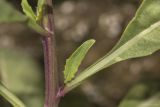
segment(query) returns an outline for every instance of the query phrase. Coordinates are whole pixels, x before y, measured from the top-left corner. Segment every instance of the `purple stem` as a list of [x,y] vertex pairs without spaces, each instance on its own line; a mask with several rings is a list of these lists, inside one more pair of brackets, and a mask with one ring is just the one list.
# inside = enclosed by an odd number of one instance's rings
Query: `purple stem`
[[42,23],[43,28],[48,31],[47,32],[46,34],[42,39],[43,46],[44,52],[44,56],[45,72],[45,102],[44,107],[58,107],[59,99],[57,99],[56,95],[57,95],[59,83],[58,82],[57,65],[56,53],[55,44],[55,35],[54,26],[53,15],[52,0],[46,0],[46,9],[45,9],[43,18]]

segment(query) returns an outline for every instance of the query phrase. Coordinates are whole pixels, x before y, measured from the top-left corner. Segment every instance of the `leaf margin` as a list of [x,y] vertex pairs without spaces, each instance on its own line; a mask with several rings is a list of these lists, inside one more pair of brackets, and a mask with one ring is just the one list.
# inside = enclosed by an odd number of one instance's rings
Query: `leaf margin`
[[[95,42],[95,40],[94,39],[90,39],[90,40],[85,41],[82,45],[77,48],[66,61],[64,72],[64,79],[65,77],[64,83],[66,84],[71,81],[74,77],[76,73],[77,72],[79,67],[82,62],[82,61],[89,50],[93,45]],[[76,63],[77,65],[74,64]],[[82,56],[79,56],[80,55]],[[74,66],[76,67],[73,67]]]

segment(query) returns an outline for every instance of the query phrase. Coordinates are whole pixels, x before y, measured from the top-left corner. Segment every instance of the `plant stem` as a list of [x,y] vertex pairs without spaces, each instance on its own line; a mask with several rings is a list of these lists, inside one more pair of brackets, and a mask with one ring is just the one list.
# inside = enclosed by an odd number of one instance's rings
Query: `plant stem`
[[15,107],[26,107],[24,103],[22,102],[21,101],[18,97],[17,97],[4,86],[0,83],[0,95],[2,96]]
[[52,0],[46,0],[44,13],[42,23],[43,28],[48,31],[47,32],[46,35],[42,38],[43,40],[44,55],[45,71],[45,103],[44,107],[58,107],[58,103],[59,101],[56,96],[57,95],[59,83],[58,82],[57,65],[56,53],[55,44],[55,35],[54,26],[53,15]]

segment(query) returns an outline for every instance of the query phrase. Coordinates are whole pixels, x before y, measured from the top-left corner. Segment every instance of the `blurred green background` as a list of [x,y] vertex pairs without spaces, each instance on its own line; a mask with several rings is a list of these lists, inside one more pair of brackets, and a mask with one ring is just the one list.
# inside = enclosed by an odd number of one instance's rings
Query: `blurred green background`
[[[125,27],[132,18],[141,2],[140,0],[54,0],[55,5],[54,9],[55,17],[54,17],[56,29],[57,51],[59,72],[62,72],[64,68],[65,60],[80,44],[90,38],[96,39],[96,44],[89,52],[80,69],[83,69],[107,53],[116,43],[119,39]],[[150,56],[142,58],[128,60],[114,65],[106,69],[89,79],[79,87],[65,96],[60,103],[60,107],[132,107],[160,107],[160,53],[158,52]],[[40,35],[29,28],[23,23],[24,17],[18,15],[22,12],[20,4],[21,0],[1,0],[0,3],[0,80],[9,90],[15,94],[29,107],[43,107],[44,99],[44,78],[43,53]],[[0,97],[0,107],[12,107],[6,100]],[[28,0],[34,9],[36,9],[37,0]]]

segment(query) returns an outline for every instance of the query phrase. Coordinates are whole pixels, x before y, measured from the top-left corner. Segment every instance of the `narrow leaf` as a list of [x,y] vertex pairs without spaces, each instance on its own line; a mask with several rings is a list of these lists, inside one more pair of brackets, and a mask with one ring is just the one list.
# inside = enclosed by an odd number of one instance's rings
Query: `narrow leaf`
[[157,95],[154,95],[149,98],[144,100],[145,99],[141,100],[143,99],[132,99],[134,98],[130,99],[125,99],[124,102],[123,100],[119,106],[120,107],[159,107],[160,105],[160,101],[159,103],[160,99],[160,94],[158,93],[155,94]]
[[[0,0],[0,11],[2,11],[0,14],[0,23],[8,23],[19,22],[23,22],[31,28],[37,32],[41,34],[44,34],[42,33],[46,32],[40,25],[36,23],[35,18],[34,20],[29,17],[26,16],[22,14],[15,9],[14,8],[13,6],[4,0]],[[24,0],[22,2],[24,3]],[[22,5],[26,6],[24,4]]]
[[0,23],[4,23],[19,22],[24,22],[27,18],[28,17],[24,17],[26,16],[24,15],[19,12],[12,6],[8,3],[7,4],[6,0],[0,0]]
[[[43,102],[44,98],[42,88],[43,90],[43,84],[42,82],[43,80],[40,72],[41,70],[37,62],[32,56],[25,52],[21,51],[17,49],[14,49],[0,48],[0,74],[2,78],[0,78],[0,80],[9,91],[13,93],[19,97],[25,102],[25,106],[30,107],[43,107]],[[2,106],[0,103],[0,107]],[[34,94],[34,98],[33,96]]]
[[13,94],[6,88],[2,85],[0,83],[0,95],[2,96],[15,107],[25,107],[25,105]]
[[41,34],[44,34],[46,31],[38,24],[34,21],[32,20],[28,20],[27,25],[35,31]]
[[41,10],[44,4],[45,4],[45,0],[38,0],[38,2],[37,6],[38,10]]
[[147,100],[141,103],[137,106],[134,107],[159,107],[160,105],[159,100],[160,102],[160,94],[159,93],[155,93],[157,94],[153,96]]
[[21,4],[23,11],[26,15],[27,16],[31,19],[34,20],[36,20],[36,16],[32,9],[27,0],[22,0]]
[[42,17],[43,13],[44,3],[45,5],[45,0],[38,0],[37,9],[37,14],[36,21],[40,21]]
[[65,82],[66,83],[70,81],[74,78],[75,75],[78,70],[78,68],[80,65],[86,54],[91,47],[95,42],[96,41],[92,39],[90,40],[89,40],[85,42],[68,58],[70,59],[67,59],[64,72]]
[[160,9],[159,4],[160,6],[160,0],[143,0],[143,1],[140,7],[136,13],[135,17],[133,19],[128,25],[121,38],[114,48],[113,48],[111,52],[113,51],[124,44],[129,40],[133,38],[133,37],[137,35],[141,32],[160,20]]
[[[41,34],[45,33],[45,31],[36,21],[36,17],[37,17],[33,11],[27,0],[22,0],[21,4],[23,9],[23,11],[26,15],[27,16],[29,17],[27,24],[28,26],[37,32]],[[39,9],[41,5],[42,6],[44,0],[39,0],[38,3]]]
[[137,13],[136,14],[136,15],[130,23],[123,34],[122,37],[119,42],[113,49],[113,50],[85,70],[79,75],[78,75],[76,79],[74,79],[71,83],[67,84],[67,88],[66,89],[67,91],[72,89],[79,85],[82,81],[99,71],[111,65],[116,63],[127,59],[132,58],[140,57],[150,55],[156,51],[160,49],[160,5],[160,0],[144,0]]

